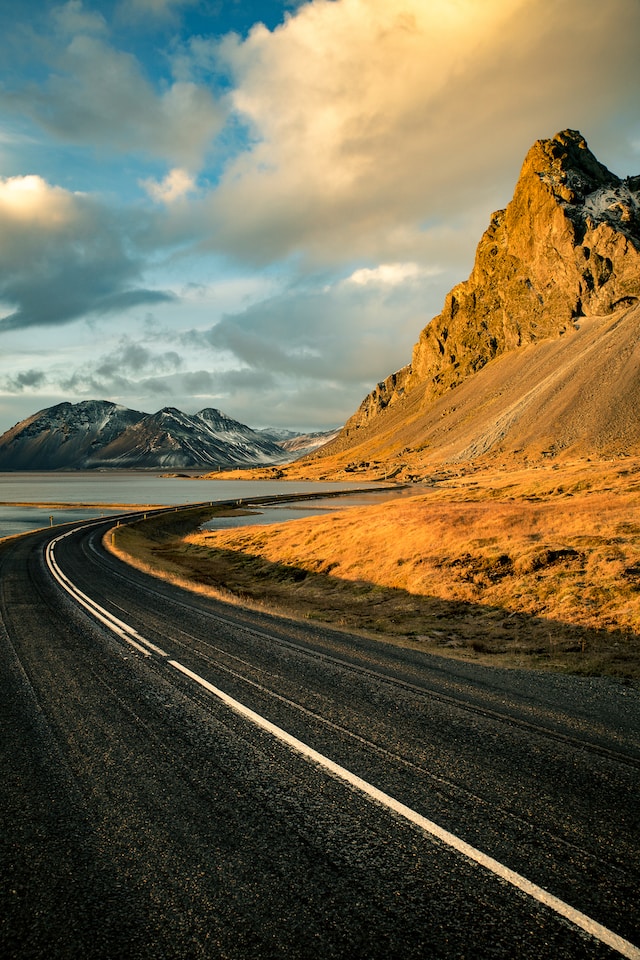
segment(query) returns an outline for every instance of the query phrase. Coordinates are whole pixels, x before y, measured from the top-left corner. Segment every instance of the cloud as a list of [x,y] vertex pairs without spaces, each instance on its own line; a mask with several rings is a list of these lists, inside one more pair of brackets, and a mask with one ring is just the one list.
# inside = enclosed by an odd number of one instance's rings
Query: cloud
[[132,375],[139,376],[144,373],[148,374],[176,370],[182,366],[182,357],[174,350],[161,352],[153,351],[142,343],[133,341],[128,337],[123,337],[117,349],[102,357],[95,368],[95,374],[99,377],[108,378],[116,376]]
[[[141,395],[158,397],[162,392],[172,394],[175,388],[184,400],[190,385],[198,382],[191,371],[183,371],[184,358],[176,349],[151,346],[146,336],[137,340],[134,336],[126,335],[120,338],[111,349],[96,355],[87,352],[84,346],[68,348],[59,356],[45,359],[46,349],[38,352],[38,367],[29,366],[4,378],[0,383],[0,389],[9,395],[28,394],[42,395],[44,389],[58,398],[81,397],[115,398],[127,405],[139,404]],[[24,362],[24,353],[18,353],[10,358],[13,371]],[[171,332],[167,331],[165,339],[170,340]]]
[[128,17],[141,17],[152,16],[162,19],[167,19],[173,17],[175,10],[173,9],[196,4],[197,0],[121,0],[121,8],[123,13]]
[[[636,108],[634,94],[640,80],[640,62],[632,39],[640,28],[638,0],[611,0],[605,10],[599,0],[583,0],[579,19],[570,3],[553,0],[396,0],[316,0],[302,4],[274,30],[256,24],[246,37],[231,34],[222,40],[193,35],[182,43],[177,36],[161,67],[174,75],[152,81],[137,57],[112,45],[100,17],[73,0],[56,13],[61,49],[48,53],[49,74],[41,85],[18,88],[9,81],[2,97],[64,142],[143,155],[169,164],[169,174],[140,181],[154,201],[181,209],[161,224],[168,241],[172,230],[187,243],[201,241],[204,248],[259,266],[285,259],[305,268],[320,264],[422,262],[446,224],[456,224],[467,237],[464,255],[467,265],[478,237],[468,224],[508,201],[523,156],[532,142],[568,125],[581,128],[605,163],[608,159],[590,135],[594,128],[604,146],[621,137],[607,136],[614,125],[627,130],[629,156],[638,134],[627,121]],[[150,14],[164,15],[179,6],[166,0],[148,0]],[[208,193],[192,191],[196,171],[211,183]]]
[[9,377],[5,378],[2,389],[10,393],[19,393],[25,390],[37,390],[47,383],[47,376],[43,370],[30,369]]
[[303,287],[294,286],[258,300],[243,309],[226,313],[216,325],[182,332],[149,320],[138,334],[134,328],[100,353],[87,353],[87,344],[81,343],[50,364],[18,355],[11,363],[14,371],[24,363],[24,371],[4,386],[12,393],[27,393],[31,369],[47,371],[41,383],[33,376],[33,393],[56,389],[60,397],[100,397],[112,399],[138,409],[169,402],[190,412],[212,405],[247,423],[258,426],[273,425],[317,430],[344,422],[376,381],[407,362],[416,334],[440,304],[448,280],[403,266],[396,273],[412,274],[404,283],[379,282],[379,278],[398,279],[388,264],[370,270],[372,282],[352,282],[351,277],[328,284],[323,276]]
[[81,0],[70,0],[65,4],[53,8],[52,15],[53,21],[56,27],[60,32],[68,34],[85,33],[103,34],[107,32],[107,24],[104,17],[98,12],[84,10]]
[[389,365],[402,366],[418,331],[430,318],[428,303],[439,299],[440,291],[430,290],[431,278],[423,277],[421,282],[399,288],[340,283],[319,289],[292,289],[252,305],[243,312],[226,316],[208,331],[195,335],[217,350],[227,351],[242,365],[261,370],[359,382],[376,370],[390,372]]
[[179,168],[174,168],[167,175],[163,181],[159,182],[148,179],[141,182],[150,196],[157,202],[170,204],[184,197],[195,190],[195,182],[188,172]]
[[94,369],[88,365],[80,369],[55,377],[48,377],[48,385],[55,384],[61,396],[88,397],[107,397],[131,407],[148,406],[158,403],[165,405],[169,401],[187,412],[194,412],[206,405],[218,405],[224,397],[224,386],[220,392],[225,376],[207,370],[179,371],[156,374],[149,372],[144,376],[131,376],[126,370],[106,369],[100,366]]
[[[216,383],[225,392],[223,405],[254,423],[257,415],[263,425],[275,420],[276,410],[281,424],[286,422],[285,410],[288,406],[289,423],[307,427],[344,422],[373,384],[408,362],[417,333],[440,307],[448,279],[405,265],[393,265],[396,269],[371,268],[373,278],[386,277],[386,282],[337,281],[329,285],[321,282],[304,288],[293,287],[238,312],[225,315],[220,322],[206,330],[193,330],[181,336],[180,344],[217,368]],[[412,279],[402,283],[388,281],[410,273]],[[324,401],[317,406],[320,395]]]
[[353,272],[346,282],[361,285],[378,284],[394,286],[425,276],[434,275],[441,271],[435,269],[429,270],[412,261],[407,263],[399,263],[381,264],[374,268],[361,268]]
[[80,3],[72,2],[54,11],[53,20],[60,34],[56,38],[58,45],[39,37],[38,46],[51,72],[40,85],[6,84],[0,100],[7,108],[30,118],[61,141],[115,152],[143,154],[189,170],[199,169],[206,151],[225,122],[225,112],[209,89],[193,82],[178,80],[156,87],[145,73],[139,60],[131,53],[114,48],[104,34],[104,20],[100,15],[86,12]]
[[13,306],[0,320],[0,332],[39,325],[59,325],[89,314],[108,314],[145,303],[159,303],[171,299],[171,294],[137,286],[144,265],[132,251],[133,225],[91,197],[66,191],[34,175],[0,180],[0,300]]
[[[255,371],[246,369],[219,373],[211,377],[210,393],[207,397],[202,389],[196,406],[209,405],[218,407],[237,419],[254,427],[281,427],[303,431],[328,429],[342,425],[362,399],[362,393],[352,386],[342,384],[335,380],[309,380],[291,375],[274,376],[267,371]],[[196,409],[194,393],[184,398],[182,408]]]
[[[208,203],[213,245],[260,264],[300,252],[313,262],[335,262],[351,255],[382,261],[402,258],[409,234],[417,244],[420,234],[480,206],[485,212],[494,200],[506,204],[522,158],[533,141],[569,126],[581,126],[586,136],[597,123],[601,131],[615,117],[620,124],[636,109],[633,102],[640,77],[640,62],[632,39],[640,30],[640,7],[635,0],[613,0],[605,9],[598,0],[583,0],[578,18],[573,4],[546,0],[440,0],[425,4],[424,0],[314,0],[272,31],[256,25],[246,38],[228,37],[215,51],[232,76],[231,101],[237,117],[248,126],[249,146],[232,161]],[[503,195],[495,196],[496,183],[505,185]]]
[[383,304],[361,299],[357,304],[340,299],[335,293],[305,292],[294,295],[285,295],[254,305],[241,314],[227,317],[204,333],[192,334],[192,341],[234,358],[239,366],[276,375],[286,374],[303,378],[344,379],[359,382],[366,375],[363,362],[369,370],[383,355],[389,363],[387,336],[380,328],[380,315],[374,316]]
[[199,167],[205,151],[222,125],[222,113],[209,92],[193,83],[175,82],[158,94],[142,73],[138,63],[131,55],[113,49],[98,39],[80,35],[71,41],[61,61],[61,71],[50,79],[48,85],[30,98],[32,116],[51,132],[64,140],[128,152],[140,151],[191,169]]

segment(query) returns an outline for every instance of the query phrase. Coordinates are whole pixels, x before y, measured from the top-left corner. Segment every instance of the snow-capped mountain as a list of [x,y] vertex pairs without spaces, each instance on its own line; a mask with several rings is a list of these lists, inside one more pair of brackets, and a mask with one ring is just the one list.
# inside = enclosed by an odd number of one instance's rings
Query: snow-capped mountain
[[152,469],[247,466],[283,463],[292,457],[272,440],[210,407],[190,416],[174,408],[165,408],[152,415],[126,408],[107,401],[84,401],[76,404],[62,403],[40,411],[17,425],[0,437],[0,470],[7,471],[125,468]]
[[284,428],[276,428],[268,427],[259,429],[260,435],[268,437],[276,442],[288,455],[289,460],[297,459],[317,450],[338,436],[340,428],[327,431],[307,433],[300,433]]
[[294,435],[280,442],[280,446],[289,454],[289,459],[298,459],[307,454],[318,450],[336,438],[340,432],[340,428],[328,431]]

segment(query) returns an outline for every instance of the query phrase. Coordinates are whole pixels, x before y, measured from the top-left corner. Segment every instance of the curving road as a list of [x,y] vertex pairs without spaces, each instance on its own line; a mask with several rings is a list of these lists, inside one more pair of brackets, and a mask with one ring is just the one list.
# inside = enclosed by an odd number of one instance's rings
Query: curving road
[[640,958],[639,882],[640,692],[622,683],[486,669],[218,603],[146,577],[104,551],[101,541],[112,520],[44,531],[0,544],[1,743],[0,954],[6,958],[238,958],[318,958],[536,958]]

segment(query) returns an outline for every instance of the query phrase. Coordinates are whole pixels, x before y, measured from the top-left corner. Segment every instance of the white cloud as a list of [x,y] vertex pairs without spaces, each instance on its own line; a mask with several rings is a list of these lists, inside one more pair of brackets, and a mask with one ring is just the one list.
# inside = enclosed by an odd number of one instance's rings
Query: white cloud
[[[224,237],[264,256],[270,249],[281,255],[301,244],[318,256],[338,254],[357,243],[357,253],[369,252],[391,228],[429,208],[437,181],[457,165],[456,158],[445,156],[450,135],[441,141],[447,87],[461,75],[475,52],[494,37],[523,0],[493,0],[481,5],[471,0],[425,4],[422,0],[400,0],[392,5],[385,0],[320,0],[306,5],[274,32],[256,26],[245,41],[229,37],[220,49],[237,82],[231,98],[238,114],[250,125],[256,144],[233,163],[213,201],[213,211],[224,223]],[[445,209],[440,195],[436,206],[442,215]]]
[[58,30],[71,35],[78,33],[107,33],[107,25],[103,16],[98,12],[84,10],[81,0],[70,0],[65,4],[54,8],[52,12],[53,21]]
[[[55,55],[50,53],[52,71],[40,86],[5,91],[0,98],[6,106],[31,118],[60,140],[70,143],[93,146],[107,151],[145,154],[193,172],[199,168],[208,149],[225,122],[225,112],[209,89],[193,82],[178,80],[157,89],[144,72],[140,63],[132,54],[114,48],[108,41],[93,30],[75,32]],[[66,21],[80,21],[80,11],[74,10],[71,18],[67,7]]]
[[0,251],[5,257],[11,255],[20,258],[23,252],[16,250],[16,235],[11,231],[28,231],[30,235],[36,230],[54,233],[67,226],[72,226],[77,220],[77,209],[74,195],[58,187],[49,185],[40,176],[31,175],[0,180],[0,219],[5,229],[0,235]]
[[105,314],[137,304],[159,302],[167,299],[168,294],[139,287],[143,264],[132,250],[133,227],[128,218],[103,205],[91,197],[52,186],[38,175],[0,179],[0,302],[11,305],[0,319],[0,331],[40,325],[58,325],[88,314]]
[[207,330],[194,330],[181,336],[179,345],[217,372],[215,380],[225,392],[224,405],[233,415],[252,423],[286,422],[286,408],[290,425],[326,425],[345,421],[375,382],[407,363],[418,332],[440,307],[443,294],[442,279],[407,264],[398,265],[413,277],[409,282],[337,282],[332,285],[310,284],[303,289],[294,287],[252,304],[245,310],[229,313]]
[[438,268],[427,269],[414,262],[394,263],[381,264],[374,268],[362,268],[355,271],[347,278],[347,282],[362,286],[372,284],[394,286],[425,276],[433,276],[441,272]]
[[157,202],[170,204],[184,197],[195,190],[195,182],[192,176],[182,168],[173,168],[161,182],[154,181],[149,179],[141,182],[150,196]]
[[583,0],[578,18],[573,4],[549,0],[445,0],[313,0],[272,31],[256,25],[246,38],[228,37],[216,50],[232,75],[231,102],[238,117],[249,126],[250,144],[229,166],[209,204],[213,244],[259,263],[301,252],[311,261],[329,262],[366,257],[378,262],[403,258],[407,251],[397,244],[411,235],[417,245],[421,234],[464,213],[508,202],[524,153],[536,138],[550,136],[567,126],[579,127],[589,140],[591,128],[636,109],[633,92],[640,81],[640,59],[630,38],[640,33],[640,7],[635,0],[613,0],[605,9],[599,0]]

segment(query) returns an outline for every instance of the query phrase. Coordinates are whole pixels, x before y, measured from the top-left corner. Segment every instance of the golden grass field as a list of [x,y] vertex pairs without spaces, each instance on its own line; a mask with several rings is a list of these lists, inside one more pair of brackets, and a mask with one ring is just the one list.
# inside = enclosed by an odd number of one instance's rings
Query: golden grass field
[[628,458],[609,462],[580,462],[512,469],[470,468],[432,485],[415,486],[414,494],[374,506],[349,508],[325,515],[263,527],[241,527],[220,532],[185,532],[186,518],[175,519],[173,528],[139,523],[116,531],[115,549],[155,572],[211,592],[278,609],[293,616],[311,618],[441,654],[512,666],[529,666],[640,679],[640,459]]

